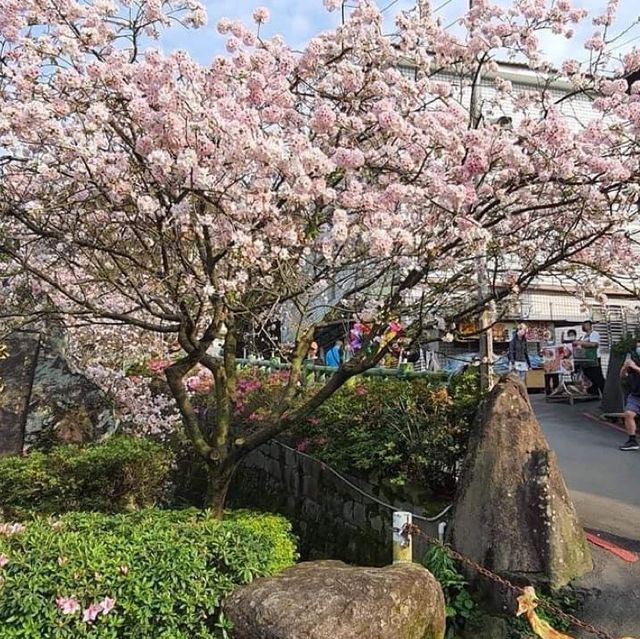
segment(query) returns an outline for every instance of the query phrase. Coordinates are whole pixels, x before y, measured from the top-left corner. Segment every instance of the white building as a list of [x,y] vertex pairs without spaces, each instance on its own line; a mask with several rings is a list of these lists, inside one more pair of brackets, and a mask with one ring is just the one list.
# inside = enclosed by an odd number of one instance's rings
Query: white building
[[[577,328],[580,335],[580,326],[585,319],[592,319],[602,338],[601,355],[605,373],[609,358],[610,348],[626,334],[640,330],[640,300],[621,289],[606,290],[608,301],[604,306],[593,297],[583,296],[575,284],[570,281],[563,281],[551,276],[539,277],[521,296],[517,310],[511,314],[501,327],[515,328],[516,321],[521,320],[551,333],[550,343],[562,339],[562,333],[572,326]],[[593,98],[586,92],[577,92],[571,83],[531,69],[523,64],[507,62],[497,64],[497,72],[484,74],[480,84],[479,99],[479,111],[483,119],[508,126],[522,116],[512,109],[512,99],[503,99],[497,87],[496,78],[511,83],[512,93],[539,93],[543,90],[550,105],[554,102],[575,132],[581,131],[592,122],[602,118],[602,114],[594,109],[592,104]],[[467,109],[470,105],[472,90],[470,81],[453,73],[440,73],[435,78],[449,83],[453,94]],[[477,342],[470,338],[463,343],[439,346],[440,350],[452,354],[477,350]],[[498,338],[494,350],[497,355],[506,350],[506,341]],[[415,77],[415,69],[409,63],[400,70],[409,77]]]

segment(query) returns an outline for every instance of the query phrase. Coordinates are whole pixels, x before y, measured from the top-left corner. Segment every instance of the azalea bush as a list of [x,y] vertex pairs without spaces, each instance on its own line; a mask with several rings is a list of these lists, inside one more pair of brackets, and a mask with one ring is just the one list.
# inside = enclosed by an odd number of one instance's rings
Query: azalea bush
[[13,456],[0,459],[0,519],[18,519],[29,517],[34,513],[50,514],[71,511],[89,511],[118,512],[151,506],[160,499],[170,472],[174,455],[165,447],[147,439],[123,436],[114,436],[102,442],[83,446],[67,444],[54,447],[48,451],[32,451],[23,456]]
[[259,576],[271,575],[293,563],[297,556],[288,521],[278,516],[245,512],[230,513],[222,523],[211,515],[193,510],[169,511],[148,509],[131,514],[109,515],[96,513],[68,514],[60,518],[0,526],[0,636],[4,639],[75,639],[79,637],[107,639],[197,639],[226,637],[229,626],[221,612],[222,599],[237,587]]
[[359,378],[344,387],[323,405],[301,430],[295,442],[299,450],[309,453],[346,472],[374,475],[393,485],[418,484],[437,494],[449,495],[455,488],[457,468],[465,453],[470,429],[480,397],[477,371],[470,370],[447,381],[437,375],[416,380]]

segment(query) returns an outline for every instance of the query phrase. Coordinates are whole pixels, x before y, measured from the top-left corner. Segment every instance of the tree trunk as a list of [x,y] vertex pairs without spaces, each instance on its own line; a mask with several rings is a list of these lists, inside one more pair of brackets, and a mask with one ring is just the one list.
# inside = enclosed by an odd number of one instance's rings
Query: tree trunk
[[230,469],[223,464],[210,464],[208,467],[208,472],[207,493],[205,499],[205,508],[209,508],[216,518],[221,519],[223,518],[228,489],[237,467],[235,464]]

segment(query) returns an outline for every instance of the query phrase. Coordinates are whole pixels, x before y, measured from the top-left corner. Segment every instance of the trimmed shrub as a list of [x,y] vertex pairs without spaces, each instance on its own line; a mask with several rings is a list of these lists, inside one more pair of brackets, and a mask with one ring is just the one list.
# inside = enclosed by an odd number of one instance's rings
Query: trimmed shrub
[[171,639],[224,638],[228,627],[220,609],[223,598],[236,587],[258,576],[270,575],[292,564],[296,556],[289,523],[279,516],[238,511],[221,521],[196,510],[170,511],[148,509],[129,514],[70,513],[55,521],[38,520],[27,523],[24,529],[6,524],[0,531],[0,638],[5,639],[74,639],[78,637],[108,639]]
[[33,513],[50,514],[77,511],[121,512],[154,505],[161,493],[172,463],[172,454],[163,446],[146,439],[123,436],[114,436],[102,442],[85,446],[63,445],[52,448],[49,452],[33,451],[24,456],[16,456],[0,459],[0,517],[6,520],[29,518]]

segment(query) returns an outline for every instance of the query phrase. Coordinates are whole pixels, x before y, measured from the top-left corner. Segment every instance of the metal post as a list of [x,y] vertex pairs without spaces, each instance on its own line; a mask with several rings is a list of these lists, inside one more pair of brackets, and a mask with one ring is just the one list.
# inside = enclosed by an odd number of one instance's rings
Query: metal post
[[[488,309],[483,309],[480,318],[480,380],[482,391],[490,390],[493,386],[494,382],[493,367],[493,331],[491,327],[491,322]],[[478,281],[479,295],[480,299],[484,299],[487,289],[485,276],[479,275]]]
[[397,511],[393,513],[393,563],[412,563],[413,558],[412,553],[412,536],[410,531],[412,523],[412,516],[411,512]]

